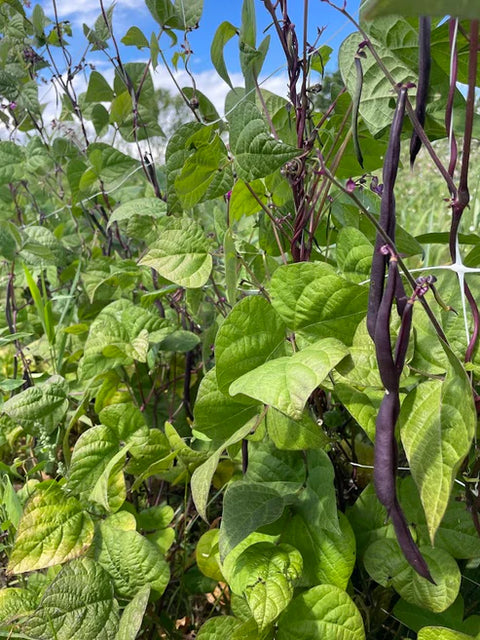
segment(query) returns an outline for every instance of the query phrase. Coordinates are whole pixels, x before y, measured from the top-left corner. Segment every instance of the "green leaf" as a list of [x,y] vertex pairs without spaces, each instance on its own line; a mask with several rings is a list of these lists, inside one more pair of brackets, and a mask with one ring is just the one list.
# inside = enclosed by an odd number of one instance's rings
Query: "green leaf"
[[0,223],[0,256],[10,261],[13,261],[17,250],[17,245],[16,240],[13,234],[13,230],[8,224],[4,223]]
[[230,229],[227,229],[224,236],[223,246],[225,271],[225,279],[227,294],[227,300],[233,308],[237,300],[237,256],[234,237]]
[[91,325],[84,349],[84,355],[79,367],[79,377],[85,379],[91,378],[122,365],[132,364],[135,357],[139,355],[135,348],[135,341],[147,331],[150,341],[154,342],[159,341],[169,333],[171,329],[167,322],[151,311],[143,308],[126,299],[120,299],[110,304],[101,311]]
[[24,628],[26,633],[38,640],[110,640],[114,640],[118,625],[119,615],[119,606],[113,595],[113,586],[109,576],[100,565],[87,557],[73,561],[64,567],[46,591],[37,609]]
[[191,0],[187,3],[183,0],[175,0],[175,7],[177,15],[180,17],[181,23],[181,28],[187,30],[197,28],[203,11],[203,0]]
[[195,430],[218,442],[226,440],[258,413],[258,403],[250,404],[237,401],[222,393],[218,388],[216,371],[213,367],[201,381],[194,407],[194,424]]
[[[194,100],[198,103],[197,112],[201,117],[203,123],[208,124],[208,123],[217,124],[221,121],[219,114],[213,103],[208,97],[197,89],[189,86],[181,87],[181,92],[189,101]],[[221,195],[225,194],[227,191],[223,191]],[[222,146],[222,151],[227,150]]]
[[238,33],[237,28],[228,21],[223,21],[218,27],[213,38],[210,50],[210,54],[212,63],[220,77],[233,89],[233,86],[231,82],[225,62],[224,55],[224,49],[226,44],[230,41],[232,37]]
[[[378,65],[371,52],[367,51],[366,58],[362,58],[363,79],[362,94],[360,105],[360,114],[370,133],[375,136],[379,134],[391,125],[393,115],[391,85],[390,81],[382,74],[378,74]],[[383,62],[397,82],[402,83],[415,80],[416,74],[413,70],[414,60],[409,67],[397,54],[395,47],[407,46],[403,38],[398,42],[394,38],[392,46],[388,47],[377,39],[370,36],[372,43]],[[342,44],[339,51],[339,66],[344,81],[351,96],[355,93],[356,75],[354,57],[364,37],[357,32],[350,35]],[[410,38],[418,37],[414,29],[410,27]],[[408,15],[402,8],[401,15]],[[394,31],[395,37],[398,33]]]
[[178,330],[171,333],[158,343],[158,349],[164,351],[169,351],[183,353],[193,350],[200,342],[199,336],[192,332],[184,330]]
[[89,514],[84,511],[76,498],[67,496],[60,486],[53,480],[37,485],[35,492],[26,504],[18,528],[14,546],[9,560],[8,571],[17,574],[44,568],[65,562],[82,554],[91,544],[94,532],[92,519]]
[[272,276],[269,292],[273,306],[289,328],[294,331],[301,337],[310,342],[316,339],[333,335],[346,344],[351,344],[356,327],[365,316],[367,305],[367,289],[351,283],[335,274],[333,268],[324,263],[310,263],[302,262],[279,267]]
[[[93,181],[89,182],[85,182],[85,177],[91,169],[86,172],[80,181],[80,189],[96,193],[103,190],[110,192],[116,190],[119,186],[125,182],[125,176],[134,172],[140,166],[140,162],[104,143],[97,142],[89,145],[87,152],[89,161],[94,168]],[[104,183],[100,186],[99,179]],[[139,136],[142,131],[143,127],[139,132]]]
[[430,610],[434,612],[441,612],[448,608],[455,600],[459,593],[461,578],[459,567],[453,558],[443,549],[420,546],[420,550],[427,563],[436,585],[417,574],[404,557],[396,540],[391,539],[377,540],[369,546],[364,555],[364,561],[365,567],[372,578],[383,586],[392,586],[406,601]]
[[94,70],[90,72],[88,87],[85,96],[85,100],[88,102],[110,102],[114,99],[114,94],[113,90],[103,75]]
[[166,203],[158,198],[149,197],[147,198],[138,198],[125,202],[115,209],[115,211],[110,215],[107,227],[108,228],[115,222],[129,221],[133,216],[148,217],[155,219],[162,218],[166,215]]
[[160,275],[180,286],[191,288],[201,288],[208,280],[212,267],[212,258],[209,252],[209,244],[202,229],[194,220],[186,218],[169,218],[161,227],[160,237],[150,248],[147,254],[140,260],[140,264],[154,268]]
[[405,16],[415,16],[428,15],[442,17],[448,15],[468,19],[480,19],[480,7],[468,0],[427,0],[420,6],[413,0],[369,0],[365,5],[363,19],[370,20],[381,15],[399,14]]
[[4,513],[15,529],[18,529],[18,524],[23,511],[23,507],[18,495],[13,487],[12,483],[8,475],[6,475],[2,478],[2,482],[0,486],[1,501]]
[[173,508],[168,505],[157,505],[143,510],[136,514],[136,520],[139,528],[144,530],[165,529],[172,521],[175,513]]
[[342,382],[335,383],[335,393],[350,414],[362,428],[373,443],[375,439],[376,420],[378,411],[385,391],[369,389],[367,393],[359,390],[354,387]]
[[274,309],[263,297],[255,296],[249,296],[240,301],[231,311],[218,331],[215,342],[215,354],[217,381],[220,391],[227,394],[231,383],[246,373],[255,369],[277,355],[284,353],[284,348],[286,333],[286,327]]
[[115,640],[135,640],[140,629],[148,602],[151,590],[149,584],[139,590],[123,611],[115,638]]
[[206,576],[218,581],[224,580],[220,566],[219,543],[219,529],[208,529],[200,538],[197,544],[195,552],[197,565],[200,571]]
[[338,265],[347,279],[353,282],[358,283],[369,279],[373,252],[373,245],[362,232],[354,227],[343,227],[340,231],[337,237],[336,255]]
[[473,401],[470,381],[462,365],[447,345],[441,343],[448,358],[448,366],[444,380],[431,380],[419,385],[408,394],[402,405],[400,420],[402,440],[425,512],[430,538],[432,543],[448,504],[454,479],[461,463],[469,451],[476,427],[476,411]]
[[207,461],[194,470],[191,480],[191,485],[192,497],[199,515],[206,521],[208,521],[206,512],[211,482],[221,457],[225,449],[231,445],[236,443],[243,439],[250,433],[252,426],[252,421],[249,421],[229,438],[211,455]]
[[248,470],[244,476],[244,480],[250,482],[268,483],[268,485],[287,493],[299,491],[305,483],[306,477],[305,458],[297,452],[285,451],[280,451],[269,441],[265,439],[261,441],[253,443],[249,448],[249,457]]
[[319,585],[302,593],[293,600],[282,615],[278,623],[278,640],[311,640],[315,638],[328,638],[328,640],[365,640],[365,635],[362,618],[354,603],[344,591],[333,585]]
[[[474,525],[471,513],[464,499],[464,489],[455,483],[444,515],[435,536],[435,546],[445,550],[456,559],[468,559],[480,557],[480,537]],[[418,537],[425,542],[429,541],[429,536],[424,511],[413,479],[410,475],[402,480],[399,490],[399,498],[408,520],[414,522]]]
[[206,129],[210,132],[209,128],[197,122],[191,122],[180,126],[172,135],[166,147],[165,154],[167,181],[167,186],[168,206],[169,212],[174,211],[181,211],[181,207],[174,188],[176,177],[180,174],[187,159],[194,151],[190,146],[191,138],[196,134],[202,133]]
[[127,445],[113,456],[107,463],[103,471],[96,482],[89,496],[90,500],[99,504],[107,511],[116,512],[123,504],[126,498],[126,490],[125,479],[123,473],[123,468],[125,464],[125,458],[129,445]]
[[463,625],[464,609],[464,598],[460,594],[451,606],[443,612],[439,613],[434,613],[423,608],[416,606],[401,599],[396,603],[392,613],[404,624],[417,633],[423,627],[430,625],[440,625],[451,628],[458,629],[462,629]]
[[228,160],[226,147],[219,136],[215,135],[212,140],[205,144],[201,144],[186,160],[179,174],[175,179],[174,184],[176,193],[184,209],[191,208],[201,200],[216,177],[227,166]]
[[293,494],[286,495],[264,483],[254,482],[238,482],[229,486],[225,492],[219,542],[220,554],[222,559],[235,547],[251,533],[263,526],[277,520],[282,514],[285,506],[293,501]]
[[95,104],[92,108],[90,117],[95,129],[97,136],[101,136],[105,134],[108,129],[109,121],[109,116],[108,112],[105,107],[101,104]]
[[230,583],[230,587],[233,592],[244,596],[250,608],[260,630],[265,628],[278,617],[292,599],[294,586],[301,573],[303,564],[302,557],[296,548],[283,544],[278,545],[268,542],[260,542],[250,546],[237,557]]
[[150,11],[153,17],[162,27],[167,26],[174,28],[180,28],[180,21],[178,16],[176,7],[172,4],[171,0],[146,0],[145,4]]
[[[239,220],[244,216],[249,216],[257,213],[262,210],[261,204],[266,205],[268,201],[267,190],[263,181],[259,179],[252,182],[247,185],[246,181],[240,180],[236,181],[231,193],[229,207],[229,216],[231,220]],[[252,190],[255,195],[252,194]]]
[[299,550],[303,558],[303,571],[300,586],[312,586],[325,583],[335,585],[345,591],[354,568],[356,556],[355,551],[355,535],[344,513],[339,512],[337,517],[340,527],[337,533],[325,527],[319,528],[311,521],[306,513],[302,516],[297,514],[288,519],[281,535],[281,540],[290,544]]
[[8,623],[33,611],[37,605],[37,598],[29,590],[22,588],[2,588],[0,591],[0,621]]
[[230,616],[218,616],[210,619],[205,622],[200,629],[196,638],[196,640],[217,640],[231,638],[234,631],[241,626],[241,621],[234,617]]
[[99,563],[110,575],[114,583],[115,591],[119,597],[130,599],[145,587],[149,585],[157,597],[161,595],[169,582],[170,574],[169,567],[158,547],[136,531],[118,529],[113,521],[110,526],[108,519],[100,525],[100,533],[94,544],[94,557]]
[[266,416],[266,427],[269,437],[278,449],[283,450],[302,450],[322,448],[326,447],[329,442],[329,438],[323,431],[319,425],[312,420],[310,416],[304,413],[299,421],[295,421],[276,410],[270,407]]
[[131,402],[119,402],[105,407],[100,411],[99,415],[101,422],[115,433],[120,443],[129,445],[129,450],[132,455],[141,455],[148,440],[149,431],[143,413]]
[[149,47],[149,43],[143,32],[137,26],[131,26],[128,30],[124,37],[120,41],[127,46],[135,46],[141,50],[142,48]]
[[109,427],[101,425],[89,429],[80,436],[76,442],[73,451],[68,476],[68,488],[84,498],[89,495],[104,471],[108,463],[119,450],[120,444],[118,437]]
[[235,159],[235,167],[239,178],[249,181],[269,175],[299,154],[299,150],[273,138],[268,129],[259,110],[252,102],[243,101],[229,114],[228,118],[230,125],[230,147]]
[[443,627],[433,626],[423,627],[419,632],[417,638],[419,640],[474,640],[474,636],[467,635],[461,632]]
[[295,420],[301,419],[306,402],[313,390],[321,384],[328,374],[348,353],[347,348],[340,342],[332,338],[325,338],[314,343],[290,357],[282,357],[271,360],[236,379],[230,386],[231,395],[242,393],[278,410]]
[[347,516],[355,534],[358,556],[361,560],[365,551],[373,542],[387,537],[391,538],[395,537],[392,524],[388,522],[388,519],[386,511],[377,498],[373,484],[369,484],[362,492],[354,505],[347,510]]
[[45,268],[52,265],[63,266],[66,260],[65,252],[64,248],[52,231],[43,226],[32,225],[22,230],[26,237],[21,253],[24,262],[38,267]]
[[41,433],[50,433],[54,431],[64,418],[69,405],[67,394],[68,390],[67,382],[60,376],[54,375],[41,385],[30,387],[13,396],[3,404],[2,411],[18,424],[28,433],[37,436]]
[[336,496],[334,482],[334,471],[332,463],[327,453],[321,450],[314,450],[306,453],[306,460],[308,472],[305,487],[299,495],[295,505],[297,511],[317,529],[325,529],[337,535],[340,534],[336,501]]

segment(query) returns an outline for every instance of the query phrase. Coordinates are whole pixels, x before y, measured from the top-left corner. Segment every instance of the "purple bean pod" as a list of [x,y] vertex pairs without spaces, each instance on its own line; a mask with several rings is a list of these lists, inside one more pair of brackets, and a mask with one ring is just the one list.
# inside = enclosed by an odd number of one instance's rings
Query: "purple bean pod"
[[418,574],[435,584],[427,565],[413,539],[404,514],[398,501],[396,487],[397,445],[395,437],[395,427],[400,410],[399,392],[387,392],[382,400],[376,422],[375,450],[374,459],[374,485],[378,499],[386,509],[388,515],[391,519],[399,545],[407,561]]
[[391,347],[390,324],[391,311],[394,299],[398,275],[398,265],[395,257],[391,256],[390,258],[387,282],[383,296],[378,310],[374,338],[377,362],[381,379],[385,389],[389,392],[398,393],[399,385],[399,376],[395,367]]
[[414,541],[404,514],[400,506],[396,497],[389,512],[399,545],[407,561],[418,574],[433,584],[436,584],[430,572],[427,564]]
[[400,378],[404,365],[409,342],[412,321],[413,305],[413,301],[410,297],[406,303],[403,311],[400,329],[396,340],[394,360],[395,368]]
[[398,393],[391,393],[387,392],[382,400],[377,417],[376,424],[375,446],[374,453],[374,486],[378,498],[389,514],[394,505],[396,498],[396,482],[397,448],[395,437],[395,426],[400,410],[400,405]]
[[[383,185],[379,224],[393,241],[395,240],[395,204],[394,187],[398,169],[401,145],[400,140],[402,130],[408,86],[401,86],[398,96],[397,104],[391,128],[387,152],[385,158],[383,172]],[[373,341],[375,337],[375,329],[378,312],[383,295],[385,271],[389,258],[380,252],[384,241],[378,232],[375,245],[372,261],[367,318],[367,329]]]
[[[431,37],[431,17],[421,16],[419,20],[419,71],[416,98],[415,113],[420,124],[423,127],[426,115],[426,106],[428,93],[431,63],[430,45]],[[414,130],[412,134],[410,145],[410,164],[412,169],[422,143],[418,133]]]

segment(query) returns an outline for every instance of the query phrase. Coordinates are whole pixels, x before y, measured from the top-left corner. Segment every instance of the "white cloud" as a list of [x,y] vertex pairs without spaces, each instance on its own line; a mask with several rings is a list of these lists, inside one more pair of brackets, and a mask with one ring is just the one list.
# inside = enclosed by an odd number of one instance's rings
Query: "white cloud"
[[[99,0],[77,0],[77,2],[70,0],[57,0],[57,5],[58,17],[60,21],[69,20],[76,25],[85,23],[92,27],[94,22],[99,16],[101,11]],[[119,0],[115,3],[114,18],[115,23],[118,20],[122,21],[126,20],[126,13],[131,11],[140,12],[144,16],[148,15],[144,0]],[[52,13],[52,4],[51,0],[42,0],[41,4],[48,16]],[[105,0],[104,5],[105,9],[108,9],[111,3],[107,0]],[[129,21],[131,21],[132,14],[129,13]]]
[[[197,89],[203,93],[213,103],[220,115],[224,116],[224,105],[226,96],[231,89],[218,75],[214,69],[210,69],[199,72],[193,73]],[[286,74],[282,73],[270,77],[260,82],[261,88],[265,89],[282,96],[286,96],[287,88],[287,78]],[[167,89],[174,93],[178,92],[175,84],[165,68],[159,66],[153,74],[153,81],[155,86]],[[175,80],[181,88],[188,86],[192,87],[192,80],[185,70],[180,70],[173,73]],[[243,76],[239,73],[230,74],[230,76],[233,86],[243,86]]]

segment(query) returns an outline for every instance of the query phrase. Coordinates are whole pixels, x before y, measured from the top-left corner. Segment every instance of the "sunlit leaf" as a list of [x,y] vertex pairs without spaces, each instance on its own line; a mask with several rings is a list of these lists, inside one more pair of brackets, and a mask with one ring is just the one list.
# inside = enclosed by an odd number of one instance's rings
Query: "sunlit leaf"
[[39,485],[33,495],[26,504],[17,532],[14,547],[9,560],[8,571],[16,574],[40,569],[65,562],[80,555],[86,551],[92,542],[94,532],[92,519],[74,496],[69,497],[55,481],[48,481]]

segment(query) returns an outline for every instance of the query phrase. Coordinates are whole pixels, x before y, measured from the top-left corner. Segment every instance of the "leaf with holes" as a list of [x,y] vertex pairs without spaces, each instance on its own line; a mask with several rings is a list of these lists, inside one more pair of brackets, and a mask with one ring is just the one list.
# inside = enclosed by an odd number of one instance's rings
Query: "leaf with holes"
[[231,591],[244,596],[257,623],[260,630],[275,620],[285,608],[293,597],[294,586],[301,573],[303,564],[302,557],[298,550],[287,544],[276,545],[269,542],[260,542],[250,546],[237,557],[230,583]]

